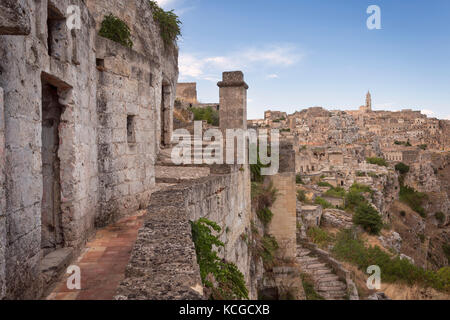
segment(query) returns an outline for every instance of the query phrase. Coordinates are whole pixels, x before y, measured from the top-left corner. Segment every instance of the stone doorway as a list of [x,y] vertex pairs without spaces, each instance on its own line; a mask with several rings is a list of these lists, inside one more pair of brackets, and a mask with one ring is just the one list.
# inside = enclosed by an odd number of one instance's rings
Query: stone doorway
[[168,147],[170,146],[170,123],[169,125],[170,117],[170,110],[171,88],[169,84],[163,84],[162,88],[161,97],[161,109],[160,113],[161,117],[161,138],[160,142],[161,148]]
[[64,106],[59,103],[58,89],[43,79],[42,80],[42,147],[41,151],[42,163],[42,171],[43,191],[41,209],[41,248],[45,255],[63,246],[61,199],[60,159],[58,153],[60,142],[59,129]]

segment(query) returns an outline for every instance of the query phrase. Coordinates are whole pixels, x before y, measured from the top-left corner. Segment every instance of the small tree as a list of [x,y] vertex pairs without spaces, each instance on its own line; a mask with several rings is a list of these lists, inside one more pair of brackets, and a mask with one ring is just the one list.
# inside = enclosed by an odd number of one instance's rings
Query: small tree
[[382,228],[383,224],[380,214],[368,203],[361,203],[357,208],[355,213],[353,217],[353,222],[358,225],[362,226],[365,230],[372,234],[378,234]]
[[395,166],[395,170],[399,172],[401,174],[405,174],[409,172],[410,171],[410,167],[403,163],[399,163]]

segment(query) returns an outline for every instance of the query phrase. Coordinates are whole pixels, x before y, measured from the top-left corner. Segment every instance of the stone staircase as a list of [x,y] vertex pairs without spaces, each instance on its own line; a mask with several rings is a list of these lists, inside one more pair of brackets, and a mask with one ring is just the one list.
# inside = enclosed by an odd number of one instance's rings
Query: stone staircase
[[315,289],[317,293],[327,300],[343,300],[347,299],[347,285],[342,281],[339,278],[329,266],[322,262],[320,258],[313,255],[311,251],[300,246],[297,246],[297,257],[296,259],[302,271],[303,272],[311,276],[314,282]]

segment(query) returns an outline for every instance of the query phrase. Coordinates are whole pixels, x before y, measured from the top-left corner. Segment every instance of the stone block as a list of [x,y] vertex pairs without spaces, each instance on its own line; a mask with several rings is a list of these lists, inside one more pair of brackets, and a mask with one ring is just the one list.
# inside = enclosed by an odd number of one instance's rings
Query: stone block
[[26,5],[24,0],[3,0],[0,4],[0,35],[26,35],[30,34],[31,28],[29,8]]

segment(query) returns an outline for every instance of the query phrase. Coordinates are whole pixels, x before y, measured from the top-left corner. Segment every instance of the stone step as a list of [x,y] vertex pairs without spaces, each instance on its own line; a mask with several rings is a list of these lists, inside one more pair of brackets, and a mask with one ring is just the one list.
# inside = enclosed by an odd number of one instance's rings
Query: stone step
[[340,278],[336,275],[330,275],[332,276],[324,275],[320,275],[319,277],[318,275],[317,282],[320,283],[332,281],[338,281],[339,279]]
[[307,256],[303,256],[301,257],[297,257],[297,261],[301,263],[303,263],[311,261],[318,261],[318,258],[316,257]]
[[297,257],[301,257],[306,256],[311,253],[310,250],[304,249],[300,249],[302,250],[298,250],[297,253]]
[[333,291],[344,290],[346,289],[346,285],[344,283],[338,282],[337,283],[321,284],[318,285],[318,289],[321,291]]
[[325,269],[321,269],[314,271],[314,275],[318,276],[319,275],[335,275],[332,272],[332,270],[328,268],[323,268]]
[[306,269],[315,270],[319,270],[328,269],[324,263],[311,263],[306,265]]
[[324,291],[318,290],[318,293],[325,298],[328,299],[334,300],[343,299],[346,297],[346,292],[343,290]]

